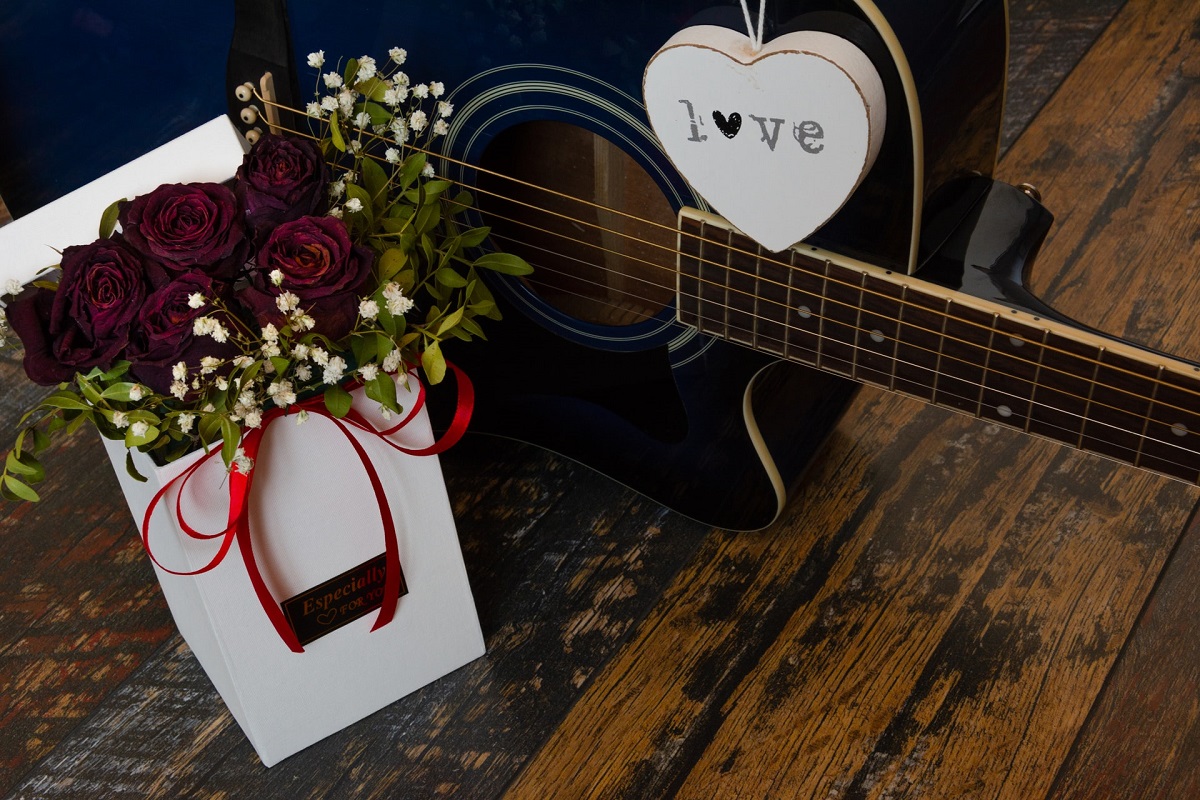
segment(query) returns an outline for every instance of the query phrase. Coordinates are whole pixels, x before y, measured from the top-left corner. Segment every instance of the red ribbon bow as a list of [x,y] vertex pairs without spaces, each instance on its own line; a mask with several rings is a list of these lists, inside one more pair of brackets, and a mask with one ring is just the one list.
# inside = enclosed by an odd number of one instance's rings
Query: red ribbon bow
[[[181,576],[194,576],[210,571],[221,563],[236,540],[257,598],[278,634],[293,652],[304,652],[295,633],[263,580],[254,557],[249,525],[249,500],[255,468],[243,473],[235,463],[229,474],[230,503],[226,528],[213,534],[197,531],[186,522],[180,501],[186,483],[199,468],[220,451],[213,449],[166,484],[156,493],[146,510],[141,529],[143,547],[154,563],[165,572]],[[381,432],[353,408],[340,420],[326,410],[322,396],[294,404],[287,409],[273,409],[264,414],[260,427],[243,432],[241,447],[247,458],[256,459],[263,437],[273,421],[293,412],[304,411],[324,417],[334,424],[350,442],[363,466],[374,491],[384,529],[386,570],[382,604],[371,631],[376,630],[392,621],[399,598],[401,566],[395,525],[382,484],[368,454],[349,429],[354,428],[374,435],[394,449],[409,455],[422,456],[439,454],[457,443],[466,431],[474,407],[474,389],[468,377],[455,365],[448,363],[455,376],[458,387],[458,402],[452,422],[442,437],[429,447],[412,449],[398,445],[387,438],[407,425],[425,404],[425,386],[418,381],[418,397],[399,424]],[[179,486],[175,504],[175,515],[180,528],[190,537],[199,540],[222,539],[218,552],[205,566],[193,571],[177,571],[164,566],[151,551],[149,540],[150,519],[160,500],[176,482]]]

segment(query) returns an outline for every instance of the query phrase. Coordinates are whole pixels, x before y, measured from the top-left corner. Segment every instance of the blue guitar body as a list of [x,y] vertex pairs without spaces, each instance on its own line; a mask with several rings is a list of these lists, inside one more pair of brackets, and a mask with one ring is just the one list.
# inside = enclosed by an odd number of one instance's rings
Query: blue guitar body
[[[384,57],[390,46],[406,47],[413,81],[445,81],[456,109],[442,172],[474,188],[481,222],[493,226],[495,247],[521,253],[537,269],[530,280],[498,280],[494,288],[506,320],[487,327],[488,339],[449,352],[473,376],[479,396],[474,430],[531,442],[582,462],[689,516],[722,527],[751,530],[771,523],[858,384],[695,332],[674,319],[673,215],[681,206],[705,207],[656,145],[640,102],[641,75],[652,54],[675,32],[696,21],[742,29],[741,7],[683,0],[584,2],[577,0],[502,0],[448,3],[393,2],[334,13],[327,4],[295,0],[288,4],[290,41],[270,1],[198,10],[182,4],[120,3],[120,12],[67,2],[22,4],[0,13],[0,66],[8,96],[53,95],[53,86],[72,86],[72,95],[42,111],[5,118],[0,126],[0,146],[19,157],[0,165],[0,194],[17,216],[226,110],[239,111],[227,89],[272,69],[285,102],[304,105],[317,77],[303,62],[307,52]],[[996,157],[1006,61],[1006,10],[1003,0],[901,2],[768,2],[768,36],[805,27],[831,31],[859,44],[885,80],[889,111],[883,151],[854,198],[811,239],[819,246],[898,271],[914,271],[938,249],[937,236],[961,212],[937,204],[938,187],[963,174],[990,175]],[[939,209],[939,224],[931,227],[927,207]],[[92,90],[77,88],[90,75],[98,84]]]

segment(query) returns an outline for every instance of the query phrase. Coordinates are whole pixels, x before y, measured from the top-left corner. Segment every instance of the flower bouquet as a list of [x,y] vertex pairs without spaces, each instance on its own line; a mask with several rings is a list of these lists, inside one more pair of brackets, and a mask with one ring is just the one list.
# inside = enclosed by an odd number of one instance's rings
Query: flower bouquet
[[[530,268],[516,256],[480,250],[489,229],[470,225],[471,194],[438,176],[429,146],[446,131],[452,109],[437,82],[413,84],[401,69],[405,52],[393,48],[384,67],[365,55],[319,77],[317,98],[306,110],[310,131],[261,136],[228,183],[169,184],[107,207],[97,241],[63,248],[58,268],[26,287],[5,287],[15,298],[0,317],[0,338],[19,337],[29,379],[55,389],[26,416],[0,475],[0,491],[8,499],[37,501],[35,486],[46,475],[39,456],[54,434],[90,424],[100,431],[177,625],[267,766],[483,654],[483,642],[436,456],[447,441],[435,442],[422,404],[424,385],[441,382],[449,369],[441,344],[485,335],[479,320],[500,318],[480,270],[522,275]],[[470,383],[459,375],[460,407],[451,429],[462,430]],[[308,63],[322,68],[325,56],[316,52]],[[287,417],[302,425],[271,425]]]

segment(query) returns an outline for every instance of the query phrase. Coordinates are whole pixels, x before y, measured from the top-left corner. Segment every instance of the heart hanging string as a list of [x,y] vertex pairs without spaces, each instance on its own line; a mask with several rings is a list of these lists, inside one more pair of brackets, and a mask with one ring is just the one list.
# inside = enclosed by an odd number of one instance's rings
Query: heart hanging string
[[747,29],[747,35],[751,42],[751,47],[754,54],[762,50],[764,35],[765,5],[765,0],[760,0],[757,27],[753,24],[747,0],[740,0],[741,6],[744,16]]

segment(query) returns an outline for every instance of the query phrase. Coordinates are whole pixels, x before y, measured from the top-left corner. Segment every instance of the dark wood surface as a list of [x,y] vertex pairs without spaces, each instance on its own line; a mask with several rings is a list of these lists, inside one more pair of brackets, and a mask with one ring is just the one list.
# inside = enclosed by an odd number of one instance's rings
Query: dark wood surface
[[[99,443],[84,433],[55,448],[43,505],[0,509],[0,793],[10,797],[508,797],[1183,798],[1200,794],[1200,649],[1197,616],[1200,528],[1191,525],[1196,489],[875,390],[861,391],[778,522],[762,533],[732,534],[682,519],[581,467],[527,447],[470,440],[442,459],[489,655],[268,770],[263,768],[173,627]],[[1011,4],[1013,47],[1001,177],[1038,184],[1058,220],[1033,277],[1036,289],[1067,314],[1116,334],[1200,360],[1197,208],[1200,203],[1198,2],[1040,0]],[[0,421],[7,430],[37,394],[10,355],[0,361]]]

